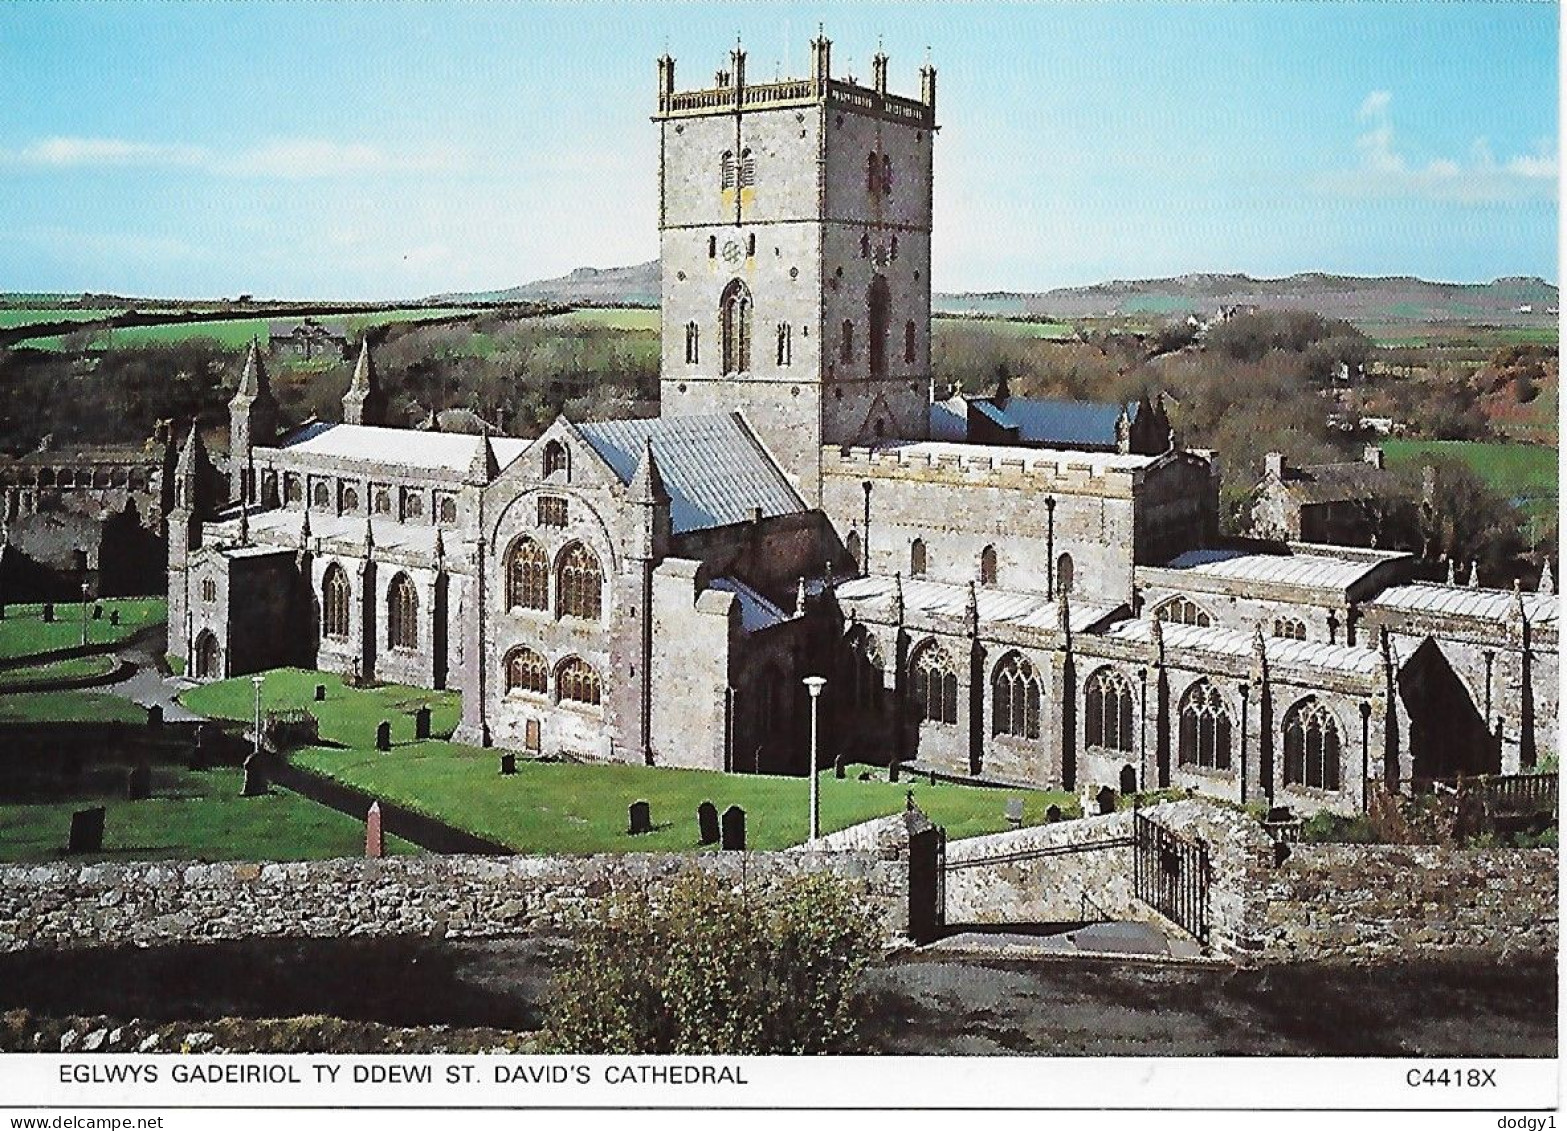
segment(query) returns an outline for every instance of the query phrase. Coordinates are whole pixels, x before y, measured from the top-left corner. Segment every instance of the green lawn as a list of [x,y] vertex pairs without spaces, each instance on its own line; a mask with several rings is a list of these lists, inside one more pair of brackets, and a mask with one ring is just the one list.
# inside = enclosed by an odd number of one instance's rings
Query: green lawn
[[[696,808],[708,799],[722,810],[735,803],[747,811],[748,845],[757,849],[776,849],[804,841],[808,828],[808,780],[621,765],[581,765],[519,761],[516,776],[498,775],[498,753],[439,741],[413,742],[411,710],[422,702],[432,704],[434,734],[446,734],[457,724],[458,702],[456,695],[394,686],[362,691],[344,687],[339,677],[289,669],[268,673],[263,688],[264,707],[307,707],[318,714],[323,738],[346,744],[346,749],[313,748],[294,753],[294,762],[526,853],[694,850],[697,846]],[[1065,794],[1015,793],[958,785],[894,784],[885,780],[885,770],[870,770],[877,780],[857,781],[858,768],[841,782],[827,770],[821,780],[822,829],[826,833],[901,810],[910,787],[922,809],[955,838],[1005,830],[1005,802],[1023,796],[1027,824],[1041,823],[1050,803],[1075,812],[1076,800]],[[251,718],[254,692],[247,677],[192,689],[182,699],[194,711],[234,719]],[[650,801],[655,832],[635,838],[626,835],[627,807],[635,800]],[[394,749],[384,755],[373,750],[374,725],[383,717],[392,720]],[[329,688],[325,705],[310,701],[317,682]]]
[[[240,797],[242,771],[231,767],[198,772],[158,764],[153,769],[153,797],[132,803],[122,794],[84,793],[71,799],[34,804],[0,804],[0,862],[39,861],[63,858],[72,811],[95,805],[107,806],[103,854],[70,858],[79,861],[178,860],[298,860],[356,856],[363,852],[364,823],[281,789],[254,799]],[[386,837],[387,853],[410,853],[418,850],[407,841]]]
[[[15,604],[5,606],[5,619],[0,622],[0,658],[11,658],[78,646],[82,639],[82,605],[78,602],[62,603],[55,605],[56,620],[49,624],[42,620],[42,604]],[[109,644],[123,640],[143,628],[167,619],[167,601],[163,598],[109,598],[96,602],[105,606],[102,619],[92,620],[89,606],[87,623],[88,643],[93,644]],[[117,627],[110,624],[110,617],[113,610],[119,610],[121,622]]]
[[0,724],[67,721],[88,722],[120,722],[139,723],[145,721],[145,709],[124,698],[106,693],[73,690],[0,694]]
[[1431,441],[1391,439],[1381,444],[1390,465],[1417,463],[1433,455],[1453,457],[1463,460],[1494,488],[1511,498],[1526,514],[1537,517],[1555,516],[1558,506],[1558,450],[1542,445],[1461,441]]
[[110,655],[92,655],[0,672],[0,686],[8,688],[43,683],[66,678],[106,675],[116,667],[116,660]]

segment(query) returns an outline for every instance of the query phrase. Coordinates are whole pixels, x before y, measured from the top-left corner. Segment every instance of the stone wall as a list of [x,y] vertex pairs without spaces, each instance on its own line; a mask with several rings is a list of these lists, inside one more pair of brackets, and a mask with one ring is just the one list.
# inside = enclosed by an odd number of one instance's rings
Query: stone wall
[[1505,955],[1511,952],[1554,952],[1558,945],[1558,854],[1548,849],[1456,849],[1438,846],[1295,845],[1283,865],[1257,873],[1250,928],[1253,948],[1269,958],[1310,957],[1329,955],[1369,958],[1410,950],[1475,950]]
[[683,874],[701,872],[757,887],[789,875],[822,870],[841,877],[881,914],[889,936],[903,934],[908,924],[907,862],[868,852],[699,854],[695,855],[604,855],[584,857],[528,857],[418,856],[291,863],[163,863],[13,866],[0,869],[0,950],[158,944],[249,937],[337,937],[351,935],[485,936],[521,932],[554,932],[567,926],[586,901],[619,888],[661,884]]

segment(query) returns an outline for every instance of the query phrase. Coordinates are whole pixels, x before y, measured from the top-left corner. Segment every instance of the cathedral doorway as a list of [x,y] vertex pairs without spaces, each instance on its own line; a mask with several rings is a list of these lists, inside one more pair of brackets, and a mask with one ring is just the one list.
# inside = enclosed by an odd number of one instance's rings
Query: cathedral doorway
[[1397,677],[1399,692],[1409,717],[1408,740],[1415,779],[1445,779],[1500,771],[1500,751],[1469,691],[1433,638],[1427,637],[1404,665]]
[[215,634],[205,629],[196,639],[194,651],[195,678],[200,679],[216,679],[221,677],[219,644]]

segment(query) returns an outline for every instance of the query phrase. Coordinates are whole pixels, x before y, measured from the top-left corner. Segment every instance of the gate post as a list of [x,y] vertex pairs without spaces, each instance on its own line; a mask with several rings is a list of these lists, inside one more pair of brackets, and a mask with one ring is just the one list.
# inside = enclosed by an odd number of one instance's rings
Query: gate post
[[926,821],[921,828],[911,828],[908,846],[908,929],[910,938],[917,944],[925,944],[938,938],[944,925],[945,830]]

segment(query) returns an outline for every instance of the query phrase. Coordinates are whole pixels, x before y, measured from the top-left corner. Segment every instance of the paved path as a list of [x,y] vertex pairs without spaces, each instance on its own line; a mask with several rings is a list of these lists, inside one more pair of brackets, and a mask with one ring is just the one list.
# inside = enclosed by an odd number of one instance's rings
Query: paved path
[[102,690],[132,701],[143,707],[162,705],[166,722],[203,722],[206,717],[188,710],[175,698],[178,694],[196,685],[195,681],[178,676],[161,674],[160,659],[166,648],[166,635],[161,633],[138,644],[119,651],[120,658],[134,665],[136,670],[124,680],[105,686]]
[[1047,931],[1029,931],[1024,928],[959,928],[953,933],[921,949],[934,955],[963,955],[1016,958],[1056,955],[1144,956],[1195,959],[1202,957],[1201,947],[1193,940],[1177,934],[1167,934],[1151,924],[1136,922],[1107,922]]

